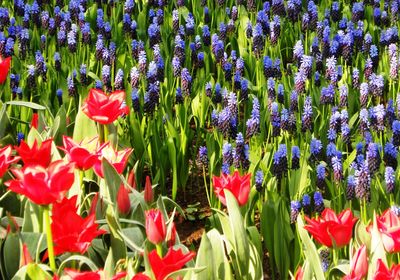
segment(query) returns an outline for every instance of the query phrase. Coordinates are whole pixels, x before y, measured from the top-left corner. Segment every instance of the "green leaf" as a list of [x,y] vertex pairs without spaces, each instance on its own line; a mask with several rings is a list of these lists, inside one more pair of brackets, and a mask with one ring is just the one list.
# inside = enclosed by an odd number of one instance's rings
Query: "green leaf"
[[229,191],[225,189],[225,193],[227,205],[229,216],[229,220],[234,240],[235,253],[238,263],[240,271],[240,275],[244,277],[248,274],[249,262],[249,247],[248,240],[241,213],[236,199],[234,195]]
[[82,141],[85,137],[92,138],[97,136],[97,130],[96,123],[85,115],[82,111],[83,110],[79,110],[76,116],[74,129],[73,136],[74,141],[78,142]]
[[[116,170],[112,164],[110,164],[106,158],[102,158],[102,166],[104,177],[108,191],[109,195],[109,198],[111,202],[116,202],[117,194],[119,188],[122,182],[121,177]],[[116,209],[116,203],[114,203],[114,209]]]
[[121,229],[119,224],[116,218],[116,214],[111,206],[112,205],[108,205],[106,213],[106,217],[110,231],[111,247],[110,245],[109,252],[104,267],[105,272],[107,277],[111,278],[114,274],[116,265],[121,259],[125,259],[127,251],[123,237],[121,235]]
[[11,279],[16,273],[19,269],[20,257],[20,249],[19,236],[16,234],[10,233],[12,234],[8,234],[5,240],[2,244],[1,249],[1,266],[3,277],[3,279]]
[[178,182],[177,171],[178,173],[177,166],[177,158],[176,160],[177,155],[174,141],[172,137],[169,137],[167,142],[168,148],[169,157],[172,167],[173,174],[172,191],[172,199],[175,200],[176,198],[177,193],[178,189]]
[[52,276],[46,271],[51,271],[49,267],[45,265],[41,264],[31,263],[27,265],[22,267],[21,267],[11,280],[33,280],[37,279],[46,280],[51,280]]
[[22,106],[37,110],[46,110],[46,107],[43,106],[36,103],[24,101],[9,101],[4,104],[11,105]]
[[60,265],[58,269],[58,275],[61,275],[63,270],[69,262],[78,262],[79,266],[79,267],[83,264],[87,265],[90,269],[92,271],[97,271],[98,269],[98,267],[93,263],[91,259],[87,258],[86,256],[80,255],[72,255],[63,261]]
[[[197,251],[196,267],[200,267],[204,266],[207,268],[202,271],[196,274],[193,278],[194,280],[201,279],[217,279],[217,271],[214,271],[215,262],[213,256],[213,250],[212,245],[209,239],[206,234],[207,233],[203,233],[202,239],[200,245],[198,252]],[[219,265],[221,264],[217,264],[217,268]]]
[[307,232],[304,228],[304,224],[302,219],[300,215],[299,215],[297,219],[297,226],[298,232],[302,241],[304,250],[303,250],[306,260],[309,262],[317,280],[324,279],[325,279],[319,255],[315,246],[315,245],[310,238]]

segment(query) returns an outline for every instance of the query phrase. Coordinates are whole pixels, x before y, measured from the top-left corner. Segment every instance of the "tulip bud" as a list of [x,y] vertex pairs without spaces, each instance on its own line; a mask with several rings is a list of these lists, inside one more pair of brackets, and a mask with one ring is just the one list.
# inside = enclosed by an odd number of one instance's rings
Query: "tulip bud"
[[123,184],[121,184],[117,194],[117,204],[118,210],[121,214],[126,215],[130,212],[131,205],[130,202],[129,196],[129,192]]
[[24,242],[23,244],[22,251],[22,255],[20,261],[20,267],[27,265],[30,263],[33,263],[33,260],[30,254],[26,244]]
[[175,245],[176,235],[176,230],[175,223],[172,223],[172,225],[170,229],[167,233],[166,239],[168,247],[171,247]]
[[147,176],[146,179],[144,194],[144,199],[147,203],[151,203],[153,201],[154,197],[152,187],[151,181],[149,176]]
[[367,249],[365,245],[362,245],[356,252],[353,256],[350,263],[351,265],[351,269],[352,273],[356,276],[362,277],[367,275],[368,271],[368,270]]
[[166,236],[166,227],[164,218],[160,210],[156,209],[153,209],[146,211],[146,233],[148,240],[154,244],[158,244],[164,241]]
[[37,113],[33,113],[33,114],[30,126],[31,128],[34,127],[35,129],[39,129],[38,128],[39,117]]
[[99,197],[99,193],[97,192],[94,196],[92,200],[91,206],[89,211],[89,215],[90,215],[97,212],[96,211],[96,210]]
[[129,174],[128,177],[127,181],[130,187],[133,187],[131,188],[136,189],[136,185],[135,174],[134,170],[132,169]]

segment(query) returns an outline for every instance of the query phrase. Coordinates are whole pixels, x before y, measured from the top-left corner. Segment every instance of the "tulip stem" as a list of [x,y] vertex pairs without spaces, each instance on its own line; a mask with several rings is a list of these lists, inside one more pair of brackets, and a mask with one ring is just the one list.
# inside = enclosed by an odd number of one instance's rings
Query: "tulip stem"
[[163,250],[162,243],[158,243],[157,245],[156,243],[156,247],[157,253],[161,259],[163,256]]
[[104,126],[102,124],[98,123],[98,128],[99,140],[100,144],[101,144],[105,143],[104,134]]
[[[210,206],[211,207],[212,207],[210,199],[210,197],[207,184],[206,175],[205,168],[203,165],[203,174],[204,184],[207,196],[208,202]],[[209,186],[211,187],[211,185]],[[209,189],[211,190],[211,188]]]
[[53,244],[51,227],[50,222],[50,215],[49,206],[44,206],[46,207],[43,207],[44,212],[45,228],[47,238],[48,254],[49,261],[51,270],[56,272],[56,268],[54,254],[54,249]]
[[332,251],[333,259],[333,261],[334,266],[335,268],[338,263],[338,256],[339,252],[337,251],[340,249],[335,249],[335,247]]
[[105,143],[106,142],[108,141],[108,136],[109,132],[108,128],[106,124],[102,125],[103,126],[103,130],[104,136],[103,138]]

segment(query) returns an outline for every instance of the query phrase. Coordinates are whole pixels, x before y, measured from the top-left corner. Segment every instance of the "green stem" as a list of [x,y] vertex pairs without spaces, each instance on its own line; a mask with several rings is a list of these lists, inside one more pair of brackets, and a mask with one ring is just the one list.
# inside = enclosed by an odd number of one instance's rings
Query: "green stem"
[[207,196],[208,202],[210,206],[211,207],[212,207],[210,199],[209,191],[208,190],[206,176],[205,168],[203,165],[203,174],[204,184]]
[[98,128],[99,140],[100,144],[101,144],[105,143],[104,134],[104,125],[103,125],[99,123],[98,124]]
[[51,227],[50,222],[50,213],[49,206],[48,206],[43,207],[43,208],[45,223],[45,229],[47,238],[48,254],[49,261],[51,270],[54,271],[56,271],[55,259],[54,255],[54,251],[52,235]]

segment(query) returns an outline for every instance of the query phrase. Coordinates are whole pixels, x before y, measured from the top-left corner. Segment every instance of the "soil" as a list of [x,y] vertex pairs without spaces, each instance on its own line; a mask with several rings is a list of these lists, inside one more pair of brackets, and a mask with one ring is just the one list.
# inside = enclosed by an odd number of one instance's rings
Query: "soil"
[[206,195],[203,178],[200,175],[188,182],[186,194],[182,192],[178,194],[176,201],[182,208],[185,212],[189,208],[196,210],[192,213],[185,213],[192,216],[192,220],[186,219],[181,215],[178,215],[175,221],[176,228],[182,243],[188,247],[193,249],[198,250],[202,236],[205,230],[205,225],[207,217],[211,216],[212,212],[209,206]]
[[[186,191],[186,195],[182,192],[179,193],[175,201],[181,206],[184,211],[195,208],[196,209],[195,213],[190,213],[190,214],[194,220],[185,219],[182,215],[176,213],[175,223],[177,232],[178,232],[181,242],[191,250],[198,250],[200,245],[201,239],[203,234],[206,229],[206,225],[207,217],[211,216],[212,212],[209,206],[207,199],[202,175],[198,175],[193,179],[189,179]],[[272,271],[270,266],[269,253],[264,249],[263,262],[264,279],[272,279]],[[255,215],[255,224],[258,229],[260,229],[260,217],[257,212]],[[275,275],[275,279],[280,279],[279,275]]]

